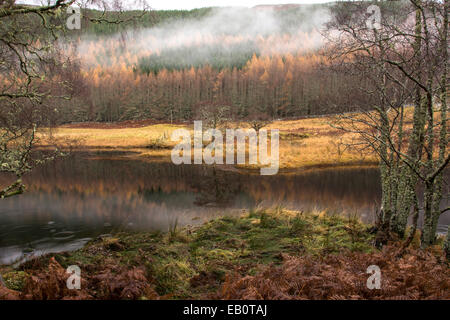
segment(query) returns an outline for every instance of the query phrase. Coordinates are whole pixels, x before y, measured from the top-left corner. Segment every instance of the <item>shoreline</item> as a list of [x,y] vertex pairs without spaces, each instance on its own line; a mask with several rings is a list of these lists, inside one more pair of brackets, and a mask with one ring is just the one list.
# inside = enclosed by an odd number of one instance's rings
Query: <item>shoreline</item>
[[[290,264],[300,264],[298,272],[312,266],[321,266],[327,270],[334,261],[347,261],[334,266],[343,272],[349,272],[345,264],[359,263],[359,269],[374,260],[384,260],[387,265],[402,242],[394,243],[382,252],[372,247],[373,236],[371,226],[362,223],[356,219],[327,214],[325,211],[318,214],[313,214],[284,210],[261,210],[246,212],[236,217],[225,216],[194,227],[178,228],[174,226],[166,232],[146,233],[123,233],[93,240],[80,250],[43,256],[29,261],[14,269],[9,267],[0,269],[6,288],[0,285],[0,300],[2,294],[21,299],[224,299],[245,298],[241,290],[248,291],[251,286],[245,285],[242,289],[243,283],[255,281],[261,277],[268,277],[268,281],[276,281],[274,270],[288,272]],[[421,254],[432,255],[436,266],[443,274],[436,273],[435,285],[450,287],[450,270],[437,246]],[[65,283],[67,279],[66,267],[77,264],[82,271],[82,290],[66,290]],[[360,295],[360,299],[370,299],[373,292],[356,286],[353,293],[347,288],[342,288],[346,293]],[[317,270],[311,272],[324,281],[340,281]],[[405,257],[420,255],[415,240]],[[394,263],[390,272],[402,272],[399,263]],[[366,266],[353,276],[363,279]],[[373,297],[392,295],[389,290],[378,293]],[[331,297],[325,295],[317,298],[327,299]],[[406,292],[409,288],[397,288]]]
[[[178,142],[170,140],[171,134],[178,129],[186,129],[192,133],[193,129],[192,123],[173,123],[148,121],[138,122],[130,122],[106,124],[92,123],[73,125],[65,125],[51,129],[41,129],[39,134],[40,140],[38,145],[42,148],[48,146],[59,146],[60,148],[78,150],[116,151],[139,152],[133,157],[154,160],[171,160],[171,150]],[[291,171],[325,167],[356,165],[373,165],[378,163],[375,155],[362,153],[345,147],[345,143],[349,143],[357,137],[353,134],[344,132],[329,125],[332,116],[291,120],[277,120],[266,126],[267,130],[278,129],[280,133],[279,148],[279,170]],[[245,122],[235,123],[229,122],[226,127],[249,129],[251,125]],[[236,165],[236,169],[243,168],[249,171],[262,168],[262,165],[249,165],[243,166]]]
[[[159,162],[172,163],[170,155],[164,154],[152,154],[148,152],[148,149],[144,149],[141,147],[118,148],[101,146],[95,147],[90,146],[70,150],[72,154],[83,153],[89,154],[94,153],[110,153],[112,157],[107,159],[132,160],[150,162]],[[306,172],[314,170],[328,170],[335,169],[358,168],[367,168],[378,167],[378,162],[371,160],[356,160],[358,161],[331,163],[326,162],[295,167],[280,167],[277,174],[293,174]],[[216,168],[226,171],[231,171],[244,174],[259,174],[261,167],[257,166],[232,164],[233,165],[221,164],[215,164]],[[39,146],[39,149],[43,150],[47,150],[51,149],[50,146]],[[90,156],[90,158],[94,159],[103,157]]]

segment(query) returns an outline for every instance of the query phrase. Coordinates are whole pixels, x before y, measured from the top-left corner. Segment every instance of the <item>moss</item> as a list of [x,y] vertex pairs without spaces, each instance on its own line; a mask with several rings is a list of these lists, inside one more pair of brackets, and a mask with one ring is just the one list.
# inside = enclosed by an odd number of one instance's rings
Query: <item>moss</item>
[[26,272],[22,271],[12,271],[2,275],[5,284],[7,288],[13,290],[20,291],[24,288],[26,281],[29,276]]
[[125,233],[114,235],[114,238],[103,238],[92,241],[84,248],[75,252],[55,255],[56,260],[64,267],[74,264],[78,264],[85,273],[96,274],[115,265],[128,267],[145,266],[148,279],[152,282],[158,294],[174,298],[194,299],[216,291],[226,278],[226,274],[239,272],[242,276],[256,273],[263,266],[269,264],[281,264],[283,254],[297,256],[305,254],[319,255],[340,253],[344,250],[363,251],[370,251],[372,236],[366,231],[367,227],[358,221],[324,213],[313,215],[278,209],[271,211],[261,211],[253,210],[238,217],[222,217],[191,229],[181,228],[168,233]]
[[124,250],[124,245],[120,239],[116,238],[107,238],[104,242],[103,244],[107,250],[108,249],[114,251],[120,251]]
[[185,297],[189,295],[189,281],[196,273],[194,269],[192,269],[191,264],[187,257],[183,257],[179,255],[175,255],[173,256],[170,255],[166,256],[162,256],[149,266],[149,271],[156,280],[156,289],[159,294],[163,295],[172,294],[176,297]]

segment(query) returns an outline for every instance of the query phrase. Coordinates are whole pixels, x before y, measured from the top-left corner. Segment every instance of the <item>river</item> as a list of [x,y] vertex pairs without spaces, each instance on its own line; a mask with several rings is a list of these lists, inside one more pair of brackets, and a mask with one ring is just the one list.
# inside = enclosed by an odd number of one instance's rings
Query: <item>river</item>
[[[380,202],[380,177],[377,167],[358,167],[319,169],[266,176],[220,169],[209,166],[189,165],[176,166],[171,163],[131,160],[117,153],[78,153],[42,166],[26,176],[24,180],[29,190],[22,195],[0,201],[0,264],[9,264],[47,253],[76,250],[93,238],[121,231],[165,231],[177,225],[194,225],[223,214],[238,214],[244,210],[260,207],[281,206],[288,209],[308,211],[315,210],[326,210],[330,214],[342,214],[350,217],[358,216],[365,222],[373,222]],[[445,232],[450,220],[448,213],[439,220],[438,232]]]

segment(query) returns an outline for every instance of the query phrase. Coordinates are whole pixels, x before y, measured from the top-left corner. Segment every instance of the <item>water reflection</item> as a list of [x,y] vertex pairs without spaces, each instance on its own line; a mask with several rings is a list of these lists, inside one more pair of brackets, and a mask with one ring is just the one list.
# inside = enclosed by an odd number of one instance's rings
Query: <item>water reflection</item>
[[[180,224],[195,224],[224,213],[231,214],[259,205],[265,206],[282,205],[292,209],[309,210],[313,208],[330,210],[337,213],[357,214],[367,221],[372,221],[380,197],[378,169],[374,168],[357,168],[318,170],[299,174],[263,176],[225,171],[209,166],[176,166],[169,163],[153,163],[98,156],[93,160],[92,155],[79,154],[52,163],[35,171],[25,178],[29,191],[23,195],[0,201],[0,263],[9,263],[24,256],[77,249],[94,237],[123,230],[166,230],[175,220]],[[440,225],[441,232],[444,227],[444,220]]]

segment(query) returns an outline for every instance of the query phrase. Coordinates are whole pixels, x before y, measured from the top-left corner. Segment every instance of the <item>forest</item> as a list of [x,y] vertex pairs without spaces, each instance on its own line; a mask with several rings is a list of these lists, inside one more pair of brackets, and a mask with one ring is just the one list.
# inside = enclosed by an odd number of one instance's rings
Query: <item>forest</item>
[[[136,22],[135,29],[126,29],[110,37],[102,37],[107,31],[101,31],[89,26],[73,39],[71,50],[78,53],[80,60],[73,67],[79,75],[78,80],[80,93],[67,108],[61,107],[58,117],[59,121],[66,122],[92,121],[107,122],[145,119],[149,118],[174,121],[192,120],[206,106],[228,106],[230,119],[245,120],[260,117],[274,119],[354,111],[358,108],[369,108],[370,102],[355,91],[351,97],[347,94],[355,84],[364,85],[365,80],[356,76],[335,72],[329,68],[326,55],[321,45],[324,41],[319,31],[326,19],[324,11],[328,6],[313,5],[300,8],[288,8],[269,15],[273,25],[257,31],[246,26],[246,15],[260,23],[265,17],[264,13],[245,12],[237,14],[237,19],[242,25],[233,30],[222,30],[220,26],[206,27],[236,12],[222,12],[211,9],[150,13],[146,20]],[[161,48],[161,40],[167,32],[175,32]],[[181,27],[193,30],[192,34],[185,38]],[[153,31],[138,31],[152,24]],[[181,36],[186,40],[171,43]]]
[[[448,24],[449,0],[337,1],[321,4],[293,4],[207,7],[188,10],[153,10],[149,1],[138,1],[140,8],[128,7],[128,1],[56,0],[39,5],[26,1],[0,0],[0,300],[415,300],[450,300],[450,203],[448,129]],[[262,174],[269,152],[277,171],[268,177]],[[200,154],[199,161],[174,162],[174,158],[190,160]]]

